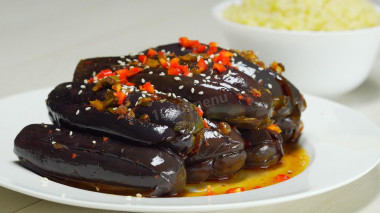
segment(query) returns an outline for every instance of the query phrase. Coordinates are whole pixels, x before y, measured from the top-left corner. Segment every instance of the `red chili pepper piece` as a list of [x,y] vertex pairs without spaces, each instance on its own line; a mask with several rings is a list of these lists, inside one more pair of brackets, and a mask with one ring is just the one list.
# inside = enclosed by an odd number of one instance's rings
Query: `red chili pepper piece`
[[207,52],[208,55],[215,54],[217,52],[218,48],[218,43],[214,42],[210,42],[209,44],[209,48]]
[[210,129],[209,125],[208,124],[204,119],[203,122],[204,128],[209,129]]
[[206,45],[199,44],[195,49],[195,50],[197,53],[201,53],[205,52],[206,48]]
[[180,37],[179,40],[180,45],[184,47],[192,48],[193,49],[197,47],[199,45],[200,45],[199,41],[197,40],[190,40],[186,37]]
[[145,64],[147,60],[147,56],[145,55],[140,55],[139,54],[138,59],[142,64]]
[[108,76],[116,75],[109,69],[105,69],[107,70],[102,70],[95,76],[99,79],[98,80]]
[[143,69],[138,67],[134,67],[134,68],[128,70],[127,75],[127,77],[130,77],[142,71]]
[[178,75],[182,72],[177,68],[174,68],[170,67],[168,70],[168,75]]
[[213,68],[214,69],[215,69],[220,72],[222,72],[226,71],[226,67],[222,64],[214,63]]
[[151,94],[153,94],[155,91],[154,86],[149,82],[145,83],[144,85],[140,85],[139,88],[141,90],[146,91]]
[[75,159],[77,156],[75,153],[72,153],[72,159]]
[[278,174],[280,175],[276,176],[275,181],[278,182],[282,182],[287,180],[291,178],[283,174]]
[[156,55],[157,55],[157,51],[154,50],[150,48],[147,53],[148,58],[149,57],[152,57]]
[[199,68],[199,72],[202,72],[206,70],[207,68],[207,64],[206,64],[204,59],[202,58],[200,58],[197,64],[198,68]]
[[199,107],[197,107],[197,112],[200,117],[202,117],[204,113],[203,114],[203,110]]
[[245,187],[234,187],[236,188],[231,188],[226,191],[226,194],[233,193],[235,193],[245,191],[244,188]]
[[118,99],[118,105],[122,105],[126,97],[126,94],[122,92],[115,92],[114,94]]

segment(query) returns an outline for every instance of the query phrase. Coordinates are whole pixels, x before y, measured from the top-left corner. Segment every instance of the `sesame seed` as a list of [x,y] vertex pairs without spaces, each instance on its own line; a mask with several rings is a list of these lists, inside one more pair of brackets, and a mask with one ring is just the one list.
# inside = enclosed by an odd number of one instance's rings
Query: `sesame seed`
[[271,89],[272,87],[272,85],[270,84],[268,84],[268,88]]
[[86,78],[84,81],[84,84],[88,84],[88,80]]
[[202,79],[202,82],[206,83],[207,81],[204,79]]
[[262,67],[257,68],[261,71],[265,69]]
[[131,59],[127,58],[126,59],[127,62],[131,62]]
[[167,50],[163,49],[160,51],[165,53],[166,51]]
[[54,129],[59,132],[62,131],[58,128]]
[[164,76],[165,74],[166,73],[162,72],[158,75],[160,76]]
[[145,79],[143,77],[141,80],[142,83],[145,83]]
[[180,85],[179,88],[180,90],[183,89],[184,85]]
[[94,71],[93,70],[92,76],[96,76],[96,72]]
[[245,94],[245,91],[241,91],[241,94]]
[[150,67],[149,66],[145,66],[144,69],[149,69]]
[[204,79],[208,80],[211,79],[211,76],[208,76]]
[[260,84],[264,81],[261,79],[259,79],[258,82]]
[[236,57],[237,55],[237,53],[232,53],[234,54],[232,55]]
[[182,52],[185,51],[185,47],[182,47],[181,50]]
[[212,60],[209,58],[207,61],[210,63],[212,63]]
[[87,111],[91,109],[91,107],[86,107],[85,110]]
[[177,81],[180,81],[181,79],[181,78],[176,76],[176,77],[173,78]]
[[201,91],[197,93],[200,95],[203,95],[204,93],[205,92]]
[[168,97],[171,97],[171,93],[168,93]]
[[200,60],[201,56],[199,54],[197,57],[197,62]]
[[236,88],[232,88],[236,91],[239,92],[240,90]]
[[207,84],[208,83],[212,82],[210,80],[206,80]]
[[256,75],[254,74],[251,76],[254,80],[256,77]]
[[212,54],[211,53],[210,58],[214,58],[214,56],[216,55]]
[[136,197],[141,198],[142,196],[142,194],[138,193],[137,192]]
[[67,87],[65,88],[72,88],[72,85],[70,84],[65,86]]
[[47,125],[43,125],[44,128],[47,128]]
[[92,142],[95,146],[96,142],[94,139]]
[[53,146],[55,144],[57,143],[54,141],[52,141]]
[[174,94],[176,93],[172,93],[173,97],[176,98],[178,97]]
[[133,66],[128,67],[131,69],[132,69],[135,67]]
[[78,93],[79,96],[83,91],[81,89]]
[[218,136],[218,132],[216,131],[213,132],[214,136]]
[[69,135],[72,136],[73,134],[72,130],[71,132],[70,130]]
[[207,66],[209,64],[208,60],[206,60],[204,61]]
[[150,71],[149,73],[150,75],[153,74],[153,71]]
[[77,116],[80,112],[79,108],[76,112],[76,114]]
[[192,88],[191,89],[191,93],[194,93],[194,90],[196,89]]
[[194,80],[194,84],[199,84],[199,81],[198,80]]

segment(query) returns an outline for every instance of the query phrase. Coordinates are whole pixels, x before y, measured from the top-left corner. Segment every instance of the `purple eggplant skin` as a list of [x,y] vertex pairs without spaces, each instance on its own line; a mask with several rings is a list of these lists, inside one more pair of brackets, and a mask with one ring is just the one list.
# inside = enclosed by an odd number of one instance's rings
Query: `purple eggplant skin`
[[[94,108],[90,107],[90,102],[96,99],[104,101],[107,89],[102,89],[96,92],[92,91],[92,84],[85,85],[74,82],[60,84],[51,91],[46,102],[51,120],[58,125],[67,127],[100,132],[113,136],[130,140],[143,145],[147,145],[156,144],[162,146],[168,146],[177,152],[188,153],[194,149],[199,132],[203,130],[203,125],[202,120],[196,112],[195,106],[183,100],[163,97],[158,100],[150,102],[150,105],[139,105],[135,106],[142,94],[138,92],[130,92],[124,102],[129,101],[134,109],[135,117],[127,116],[120,117],[119,115],[106,111],[99,111]],[[142,120],[137,118],[146,113],[149,116],[149,120]]]
[[232,128],[230,134],[222,134],[217,125],[219,122],[207,121],[207,122],[211,129],[205,129],[204,138],[195,154],[188,157],[185,161],[187,176],[187,181],[193,183],[206,181],[207,180],[216,180],[227,179],[243,168],[246,158],[246,153],[244,149],[244,143],[238,131]]
[[[273,106],[271,94],[250,76],[232,67],[227,67],[226,71],[221,73],[213,69],[213,62],[210,62],[207,69],[200,75],[194,73],[193,77],[177,76],[167,75],[167,70],[162,68],[149,68],[127,79],[131,82],[140,85],[144,82],[148,81],[155,85],[156,89],[165,93],[170,93],[185,98],[197,106],[200,105],[204,112],[206,118],[227,121],[232,124],[245,129],[258,128],[263,122],[269,120],[273,113]],[[136,56],[128,56],[123,58],[117,57],[91,58],[80,61],[76,69],[74,76],[74,81],[81,82],[92,77],[93,72],[97,73],[103,69],[109,69],[114,70],[128,67],[129,65],[124,66],[120,65],[126,63],[126,59],[132,61],[136,59]],[[193,52],[189,48],[184,51],[180,51],[182,47],[177,43],[156,47],[157,50],[165,49],[180,56]],[[197,61],[188,61],[186,62],[190,69],[197,66]],[[253,89],[260,92],[261,96],[254,96],[251,92]],[[238,98],[243,96],[245,99]]]
[[17,136],[14,143],[14,151],[20,160],[20,164],[34,172],[52,179],[67,179],[90,183],[95,185],[100,184],[110,185],[116,187],[130,188],[149,192],[146,196],[154,197],[165,196],[172,196],[181,193],[186,182],[186,172],[184,167],[183,159],[169,149],[158,147],[145,147],[132,145],[126,141],[120,141],[109,138],[105,141],[102,136],[97,136],[83,132],[73,131],[55,125],[33,124],[24,128]]
[[264,129],[262,130],[254,130],[242,131],[242,136],[245,140],[246,144],[245,150],[247,154],[247,157],[245,163],[245,169],[262,168],[267,168],[275,165],[279,163],[284,154],[283,147],[283,141],[282,136],[278,133]]

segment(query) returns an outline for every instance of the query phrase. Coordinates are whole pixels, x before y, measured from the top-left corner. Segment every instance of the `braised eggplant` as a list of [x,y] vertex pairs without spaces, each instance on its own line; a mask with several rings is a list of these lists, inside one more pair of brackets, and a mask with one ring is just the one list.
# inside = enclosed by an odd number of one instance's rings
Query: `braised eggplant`
[[245,141],[245,150],[247,154],[247,158],[245,162],[245,169],[260,168],[267,168],[271,166],[275,165],[280,161],[284,154],[283,148],[282,146],[283,140],[280,134],[276,132],[264,129],[260,130],[254,130],[242,131],[242,136]]
[[113,94],[116,92],[103,88],[94,92],[94,84],[85,85],[74,82],[59,84],[49,95],[46,102],[51,120],[55,123],[61,126],[72,127],[87,130],[99,131],[110,135],[132,140],[146,145],[153,144],[170,147],[174,150],[185,154],[191,152],[194,148],[198,140],[198,135],[202,134],[203,128],[202,120],[196,112],[195,106],[184,100],[180,99],[175,99],[162,95],[151,95],[144,93],[133,90],[126,91],[127,94],[122,103],[117,104],[118,98]]
[[194,154],[189,156],[185,161],[188,182],[202,182],[208,180],[219,180],[228,178],[240,170],[244,165],[246,158],[246,153],[244,149],[244,143],[238,131],[230,127],[230,125],[225,122],[214,122],[207,120],[209,128],[205,128],[204,139],[199,146]]
[[112,193],[138,192],[146,196],[156,197],[159,196],[170,196],[181,193],[186,182],[186,173],[182,158],[169,149],[153,146],[149,147],[137,146],[127,140],[122,141],[87,133],[83,131],[72,131],[55,125],[33,124],[24,128],[15,138],[14,151],[20,160],[20,164],[34,172],[43,176],[59,182],[88,184],[90,190]]
[[[127,80],[137,85],[140,85],[147,81],[153,84],[157,90],[167,94],[173,94],[177,96],[185,98],[197,106],[201,106],[207,118],[218,120],[226,120],[230,123],[244,129],[258,128],[268,124],[273,112],[272,98],[270,92],[264,88],[256,81],[246,74],[239,71],[234,66],[226,66],[223,72],[217,71],[213,68],[217,61],[212,61],[210,56],[206,54],[197,54],[189,53],[185,55],[173,55],[174,51],[168,54],[170,55],[158,54],[148,59],[156,62],[155,65],[145,66],[143,71],[132,76]],[[122,60],[117,57],[94,58],[82,60],[78,65],[74,75],[74,81],[79,82],[85,81],[91,78],[91,73],[97,73],[106,68],[112,70],[141,65],[138,61],[138,56],[127,56]],[[187,75],[180,75],[171,73],[169,65],[164,65],[174,63],[178,66],[193,71],[191,74],[189,70]],[[208,65],[201,73],[197,72],[197,64],[200,59],[207,61]],[[167,46],[170,50],[181,49],[180,44],[172,44]],[[158,64],[162,61],[162,66]]]

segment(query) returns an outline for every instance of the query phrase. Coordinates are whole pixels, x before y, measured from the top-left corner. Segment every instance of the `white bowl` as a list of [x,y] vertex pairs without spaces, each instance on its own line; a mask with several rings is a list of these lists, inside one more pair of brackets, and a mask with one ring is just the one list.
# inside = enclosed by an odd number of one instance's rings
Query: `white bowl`
[[364,82],[370,71],[380,46],[380,26],[355,30],[339,31],[333,32],[311,31],[298,31],[280,30],[249,26],[237,23],[227,20],[222,17],[222,12],[232,4],[240,4],[240,0],[222,2],[215,6],[212,13],[219,23],[229,43],[230,48],[245,50],[254,50],[265,63],[270,63],[274,61],[283,63],[286,69],[284,75],[292,82],[303,92],[329,97],[339,95],[350,91],[357,87]]

